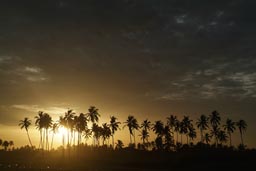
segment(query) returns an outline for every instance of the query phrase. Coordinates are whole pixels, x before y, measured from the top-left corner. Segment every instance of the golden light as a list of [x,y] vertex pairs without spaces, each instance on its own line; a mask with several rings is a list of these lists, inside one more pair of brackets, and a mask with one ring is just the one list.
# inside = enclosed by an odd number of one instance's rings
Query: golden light
[[66,136],[68,131],[67,130],[66,128],[62,127],[61,126],[58,130],[58,133],[61,137],[62,135]]

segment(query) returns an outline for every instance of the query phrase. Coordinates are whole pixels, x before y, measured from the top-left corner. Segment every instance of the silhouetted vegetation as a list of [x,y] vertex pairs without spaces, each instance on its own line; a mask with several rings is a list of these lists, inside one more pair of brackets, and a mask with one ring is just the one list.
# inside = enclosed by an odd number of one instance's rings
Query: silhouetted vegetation
[[[0,170],[36,170],[40,168],[42,170],[81,170],[85,169],[92,170],[127,170],[134,169],[163,170],[164,168],[181,169],[185,169],[184,162],[189,163],[194,163],[194,167],[203,168],[207,168],[207,164],[214,162],[216,167],[235,167],[231,162],[237,162],[237,166],[248,166],[252,161],[255,156],[255,150],[245,148],[243,137],[248,124],[243,120],[235,122],[228,118],[223,126],[221,124],[221,116],[217,111],[213,111],[209,116],[203,114],[196,120],[196,126],[200,135],[200,142],[195,142],[197,131],[190,116],[185,116],[180,120],[174,114],[167,117],[166,124],[160,120],[152,122],[146,119],[139,125],[137,120],[133,115],[129,115],[127,119],[123,124],[123,129],[129,128],[130,142],[126,147],[121,139],[114,140],[114,136],[115,132],[120,130],[121,123],[115,116],[111,116],[109,123],[98,124],[100,117],[99,110],[93,106],[88,109],[88,114],[80,113],[78,116],[73,110],[69,110],[62,116],[60,116],[58,121],[53,121],[51,116],[43,111],[39,111],[34,123],[40,134],[39,147],[33,146],[29,134],[29,130],[33,122],[27,117],[20,121],[19,125],[21,129],[25,128],[30,146],[17,148],[13,148],[13,141],[6,141],[0,140],[0,144],[2,147],[0,154]],[[62,145],[56,149],[53,148],[54,140],[54,136],[60,128],[65,128],[68,132],[62,135]],[[232,144],[231,134],[238,128],[240,134],[241,142],[236,149]],[[142,143],[136,143],[136,131],[138,131]],[[150,131],[155,133],[156,137],[150,141]],[[92,140],[91,146],[86,142],[90,139]],[[51,135],[51,146],[49,142],[49,135]],[[110,138],[112,138],[112,143],[108,143]],[[186,137],[185,141],[182,139]]]

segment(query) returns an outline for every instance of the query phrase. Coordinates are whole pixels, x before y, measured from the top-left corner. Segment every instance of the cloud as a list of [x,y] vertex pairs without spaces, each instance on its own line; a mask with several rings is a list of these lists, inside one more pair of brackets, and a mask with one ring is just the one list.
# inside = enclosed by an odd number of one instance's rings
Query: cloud
[[37,82],[41,82],[49,80],[49,78],[42,68],[35,66],[26,65],[26,63],[21,57],[13,56],[0,56],[0,74],[8,80],[5,80],[5,82],[13,83],[17,83],[22,81]]
[[54,106],[50,107],[42,107],[38,105],[32,105],[18,104],[14,104],[16,105],[12,105],[11,108],[13,108],[23,110],[30,112],[34,112],[43,111],[50,114],[61,114],[65,113],[68,109],[63,107]]

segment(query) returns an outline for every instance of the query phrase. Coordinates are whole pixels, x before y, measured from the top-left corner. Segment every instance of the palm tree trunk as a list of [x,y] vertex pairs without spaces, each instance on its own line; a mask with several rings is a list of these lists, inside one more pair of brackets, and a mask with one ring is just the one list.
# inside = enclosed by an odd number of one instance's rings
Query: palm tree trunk
[[29,135],[28,130],[26,130],[29,141],[29,142],[32,148],[32,143]]
[[112,147],[114,150],[114,135],[112,135]]
[[188,140],[189,142],[188,135],[188,134],[186,135],[187,139],[187,144],[189,144],[189,143]]
[[176,134],[177,138],[176,136],[176,146],[178,143],[178,135],[179,135],[177,130]]
[[53,142],[54,138],[54,134],[53,132],[52,136],[51,149],[53,149]]
[[130,144],[132,144],[132,140],[131,135],[130,133]]
[[242,131],[240,130],[241,143],[243,145],[244,145],[243,140]]
[[203,131],[201,127],[200,131],[201,137],[201,143],[203,143]]
[[232,146],[231,133],[232,132],[229,132],[230,144],[230,148]]
[[134,132],[134,136],[133,134],[134,138],[134,144],[136,148],[135,134],[135,129]]
[[180,134],[181,136],[181,145],[182,143],[182,134]]

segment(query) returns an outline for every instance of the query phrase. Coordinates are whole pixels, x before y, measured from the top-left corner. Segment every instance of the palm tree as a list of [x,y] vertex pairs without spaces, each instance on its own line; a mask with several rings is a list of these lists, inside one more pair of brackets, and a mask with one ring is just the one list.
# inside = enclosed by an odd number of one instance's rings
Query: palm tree
[[59,126],[58,123],[54,123],[52,126],[51,132],[52,130],[52,136],[51,149],[53,149],[53,144],[54,136],[58,131]]
[[116,149],[122,149],[124,145],[122,141],[121,140],[117,140],[116,147]]
[[149,134],[149,133],[146,129],[142,129],[142,131],[140,135],[138,136],[141,136],[142,142],[143,140],[143,145],[145,145],[145,141],[148,142]]
[[43,111],[39,111],[38,114],[38,116],[35,116],[36,121],[35,122],[36,127],[39,131],[40,132],[40,136],[39,149],[40,147],[43,148],[43,137],[42,133],[43,125],[43,116],[44,112]]
[[67,141],[67,146],[69,147],[71,144],[72,140],[70,135],[72,134],[73,129],[74,125],[74,121],[73,121],[75,114],[72,109],[69,109],[65,114],[64,118],[66,122],[66,127],[69,131],[67,135],[68,136]]
[[[98,109],[94,106],[90,106],[89,110],[88,108],[88,113],[86,115],[87,119],[91,122],[92,122],[92,128],[93,128],[94,123],[99,121],[100,114],[98,113]],[[95,134],[94,130],[96,129],[92,129],[92,130],[93,136],[93,145],[95,145],[95,137],[96,139]]]
[[190,138],[190,141],[195,139],[197,135],[196,132],[195,128],[193,127],[189,127],[188,137]]
[[173,133],[175,129],[177,121],[177,117],[173,115],[169,115],[171,116],[167,117],[167,124],[170,128],[172,132]]
[[91,106],[88,110],[87,116],[89,121],[91,121],[93,123],[98,122],[100,115],[98,112],[98,110],[95,106]]
[[204,136],[204,139],[207,145],[208,144],[211,142],[211,135],[208,133],[207,132]]
[[134,139],[134,145],[135,143],[135,129],[136,131],[139,127],[137,120],[138,119],[133,118],[135,117],[131,115],[129,115],[126,121],[126,122],[123,123],[127,124],[123,127],[127,126],[129,128],[130,138],[130,144],[132,144],[132,138],[131,138],[133,135]]
[[117,118],[115,116],[111,116],[110,119],[110,124],[109,125],[111,130],[112,142],[112,148],[114,148],[114,136],[115,132],[119,129],[119,124],[122,124],[119,122],[117,122]]
[[203,131],[206,130],[207,130],[208,126],[208,119],[210,119],[206,116],[202,114],[196,123],[198,128],[200,129],[201,138],[201,142],[202,144],[204,140],[203,137]]
[[44,113],[43,118],[43,126],[45,130],[46,134],[45,133],[46,139],[46,150],[49,150],[49,142],[48,137],[49,131],[48,131],[52,126],[52,119],[50,115],[46,113]]
[[31,146],[32,148],[32,144],[28,131],[28,129],[31,124],[31,120],[28,119],[30,118],[25,117],[24,120],[20,120],[19,125],[22,130],[24,127],[27,133],[28,139]]
[[216,127],[214,127],[211,131],[211,136],[214,136],[215,138],[215,146],[217,146],[219,138],[219,135],[218,137],[220,130],[220,128]]
[[74,117],[75,127],[78,133],[78,138],[77,143],[78,145],[82,142],[81,141],[82,132],[85,131],[86,127],[87,129],[87,119],[85,114],[81,113],[80,114],[77,118],[77,116]]
[[209,117],[210,118],[210,122],[212,127],[211,133],[215,138],[215,145],[219,144],[218,143],[218,134],[220,130],[218,127],[220,124],[221,118],[219,113],[215,110],[216,111],[213,111]]
[[231,135],[234,131],[236,129],[235,125],[236,123],[232,121],[232,120],[228,118],[226,121],[226,124],[223,126],[225,131],[227,131],[228,135],[229,135],[230,147],[232,146],[232,142]]
[[164,129],[164,125],[162,121],[159,120],[154,122],[156,123],[153,125],[153,130],[155,133],[156,135],[157,133],[157,137],[162,137],[163,135]]
[[92,131],[86,127],[84,131],[83,132],[83,136],[85,139],[85,145],[87,141],[90,137],[91,139],[92,133]]
[[226,143],[227,141],[228,136],[226,135],[225,131],[221,130],[220,130],[218,135],[218,139],[220,142],[222,146],[222,143]]
[[105,124],[102,124],[101,134],[103,142],[103,146],[105,144],[105,140],[106,140],[107,138],[108,140],[111,135],[111,130],[107,123],[103,123]]
[[237,124],[237,125],[239,129],[241,140],[242,147],[244,144],[243,139],[243,135],[247,128],[247,123],[243,120],[242,119],[238,121]]
[[145,120],[141,123],[141,127],[139,127],[146,131],[150,130],[151,128],[151,122],[147,119]]
[[220,123],[221,120],[220,115],[216,110],[215,111],[214,110],[210,116],[209,115],[210,121],[210,122],[212,126],[213,129],[218,127]]
[[188,143],[188,138],[189,128],[193,127],[192,122],[192,120],[188,117],[190,116],[184,116],[184,117],[182,121],[182,133],[186,134],[187,138],[187,145]]
[[9,147],[9,142],[8,141],[4,141],[2,144],[2,146],[3,146],[5,151],[7,151],[8,145]]

